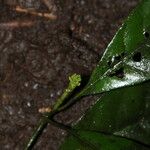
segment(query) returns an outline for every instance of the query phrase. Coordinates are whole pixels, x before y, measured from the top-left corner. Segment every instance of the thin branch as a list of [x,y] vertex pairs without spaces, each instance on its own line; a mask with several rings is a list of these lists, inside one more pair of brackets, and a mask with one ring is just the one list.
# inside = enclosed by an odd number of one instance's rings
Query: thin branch
[[30,20],[17,20],[19,21],[15,20],[14,21],[8,22],[6,22],[0,23],[0,28],[3,29],[12,29],[22,27],[29,27],[34,25],[36,23]]
[[57,16],[52,13],[47,13],[37,12],[33,10],[31,10],[24,8],[19,7],[21,6],[16,6],[14,9],[16,12],[29,14],[32,15],[46,18],[52,20],[56,20],[57,18]]

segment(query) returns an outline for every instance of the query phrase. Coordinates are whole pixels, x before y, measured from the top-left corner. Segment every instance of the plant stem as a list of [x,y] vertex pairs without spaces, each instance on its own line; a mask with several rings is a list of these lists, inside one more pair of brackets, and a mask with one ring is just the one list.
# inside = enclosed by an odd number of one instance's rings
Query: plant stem
[[33,133],[30,139],[25,148],[25,150],[31,150],[36,142],[38,138],[42,133],[45,128],[50,121],[48,120],[52,120],[53,116],[57,113],[60,112],[59,109],[59,108],[68,97],[73,91],[76,87],[80,85],[81,79],[80,75],[74,74],[70,77],[69,76],[69,81],[70,81],[68,86],[67,88],[62,95],[56,102],[53,107],[53,110],[51,112],[44,114],[46,115],[42,118],[41,119],[37,127]]
[[[42,133],[46,126],[47,126],[48,122],[46,117],[42,117],[37,126],[31,137],[24,150],[31,150],[36,142],[38,138]],[[51,119],[51,118],[54,114],[54,112],[50,112],[52,113],[49,113],[47,117],[50,119]]]
[[73,105],[76,101],[82,97],[82,95],[80,93],[74,97],[68,101],[69,102],[63,105],[58,108],[56,113],[60,112],[61,111],[65,110],[69,107]]

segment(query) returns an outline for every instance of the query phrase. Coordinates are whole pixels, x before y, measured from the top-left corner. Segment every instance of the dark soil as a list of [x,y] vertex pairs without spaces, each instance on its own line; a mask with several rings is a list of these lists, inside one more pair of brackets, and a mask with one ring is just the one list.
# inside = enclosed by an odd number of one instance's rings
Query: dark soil
[[[38,112],[38,109],[42,107],[52,106],[57,98],[58,98],[68,84],[68,76],[74,73],[80,74],[84,77],[88,77],[98,62],[104,50],[121,24],[123,20],[128,14],[131,9],[137,4],[138,0],[47,0],[49,3],[44,3],[44,0],[0,0],[0,150],[22,150],[41,116]],[[49,125],[40,138],[34,149],[39,150],[57,150],[66,135],[64,131]],[[66,112],[57,117],[58,121],[68,124],[74,123],[81,115],[93,102],[91,97],[83,99],[81,103],[78,103]],[[23,8],[34,9],[38,12],[50,12],[58,17],[55,21],[47,18],[29,14],[16,12],[14,9],[17,5]]]

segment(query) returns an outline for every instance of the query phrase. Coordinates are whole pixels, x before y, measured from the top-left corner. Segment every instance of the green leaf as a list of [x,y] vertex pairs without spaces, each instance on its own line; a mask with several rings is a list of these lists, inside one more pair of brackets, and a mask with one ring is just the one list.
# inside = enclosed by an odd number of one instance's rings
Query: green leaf
[[112,133],[116,135],[125,136],[129,138],[133,138],[143,143],[148,144],[150,145],[150,82],[146,82],[148,83],[141,84],[136,86],[128,87],[109,92],[105,95],[99,100],[97,102],[86,114],[82,119],[76,126],[78,129],[99,131],[103,132]]
[[[132,150],[137,150],[137,144],[134,144],[135,141],[141,144],[141,148],[139,145],[139,149],[143,150],[142,146],[146,145],[150,147],[150,82],[145,83],[141,84],[135,86],[122,88],[117,90],[111,91],[105,94],[101,99],[97,101],[95,105],[90,108],[90,109],[73,128],[81,131],[77,134],[79,134],[79,139],[72,136],[65,140],[65,144],[62,146],[62,150],[68,147],[69,150],[83,149],[88,150],[80,147],[86,147],[87,144],[83,144],[82,140],[92,144],[96,146],[98,145],[102,146],[102,150],[106,150],[108,149],[113,150],[110,148],[114,147],[114,149],[119,150],[127,149]],[[119,136],[121,138],[115,138]],[[112,139],[115,142],[111,142]]]
[[150,0],[143,0],[132,13],[131,13],[122,26],[116,34],[108,46],[104,54],[99,63],[93,72],[89,82],[85,88],[80,94],[81,96],[100,93],[103,92],[113,89],[130,85],[136,84],[150,79]]
[[[131,141],[127,139],[124,139],[120,137],[110,136],[112,135],[107,135],[99,133],[92,131],[94,132],[88,131],[78,131],[78,135],[79,135],[81,139],[80,140],[76,138],[73,136],[68,137],[64,143],[61,147],[60,150],[148,150],[150,149],[146,147],[135,142]],[[84,143],[87,142],[88,144]]]

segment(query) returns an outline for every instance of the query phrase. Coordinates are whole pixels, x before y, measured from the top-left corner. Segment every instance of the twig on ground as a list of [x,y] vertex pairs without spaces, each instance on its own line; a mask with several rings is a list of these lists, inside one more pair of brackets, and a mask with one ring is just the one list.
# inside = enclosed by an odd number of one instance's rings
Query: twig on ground
[[22,8],[19,6],[17,6],[13,9],[17,12],[22,13],[26,13],[32,15],[46,18],[52,20],[56,20],[57,18],[57,16],[51,13],[35,12],[37,11],[26,9],[27,8]]
[[12,29],[22,27],[29,27],[34,25],[36,23],[30,20],[17,20],[19,21],[15,20],[14,21],[8,22],[6,22],[0,23],[0,29]]

